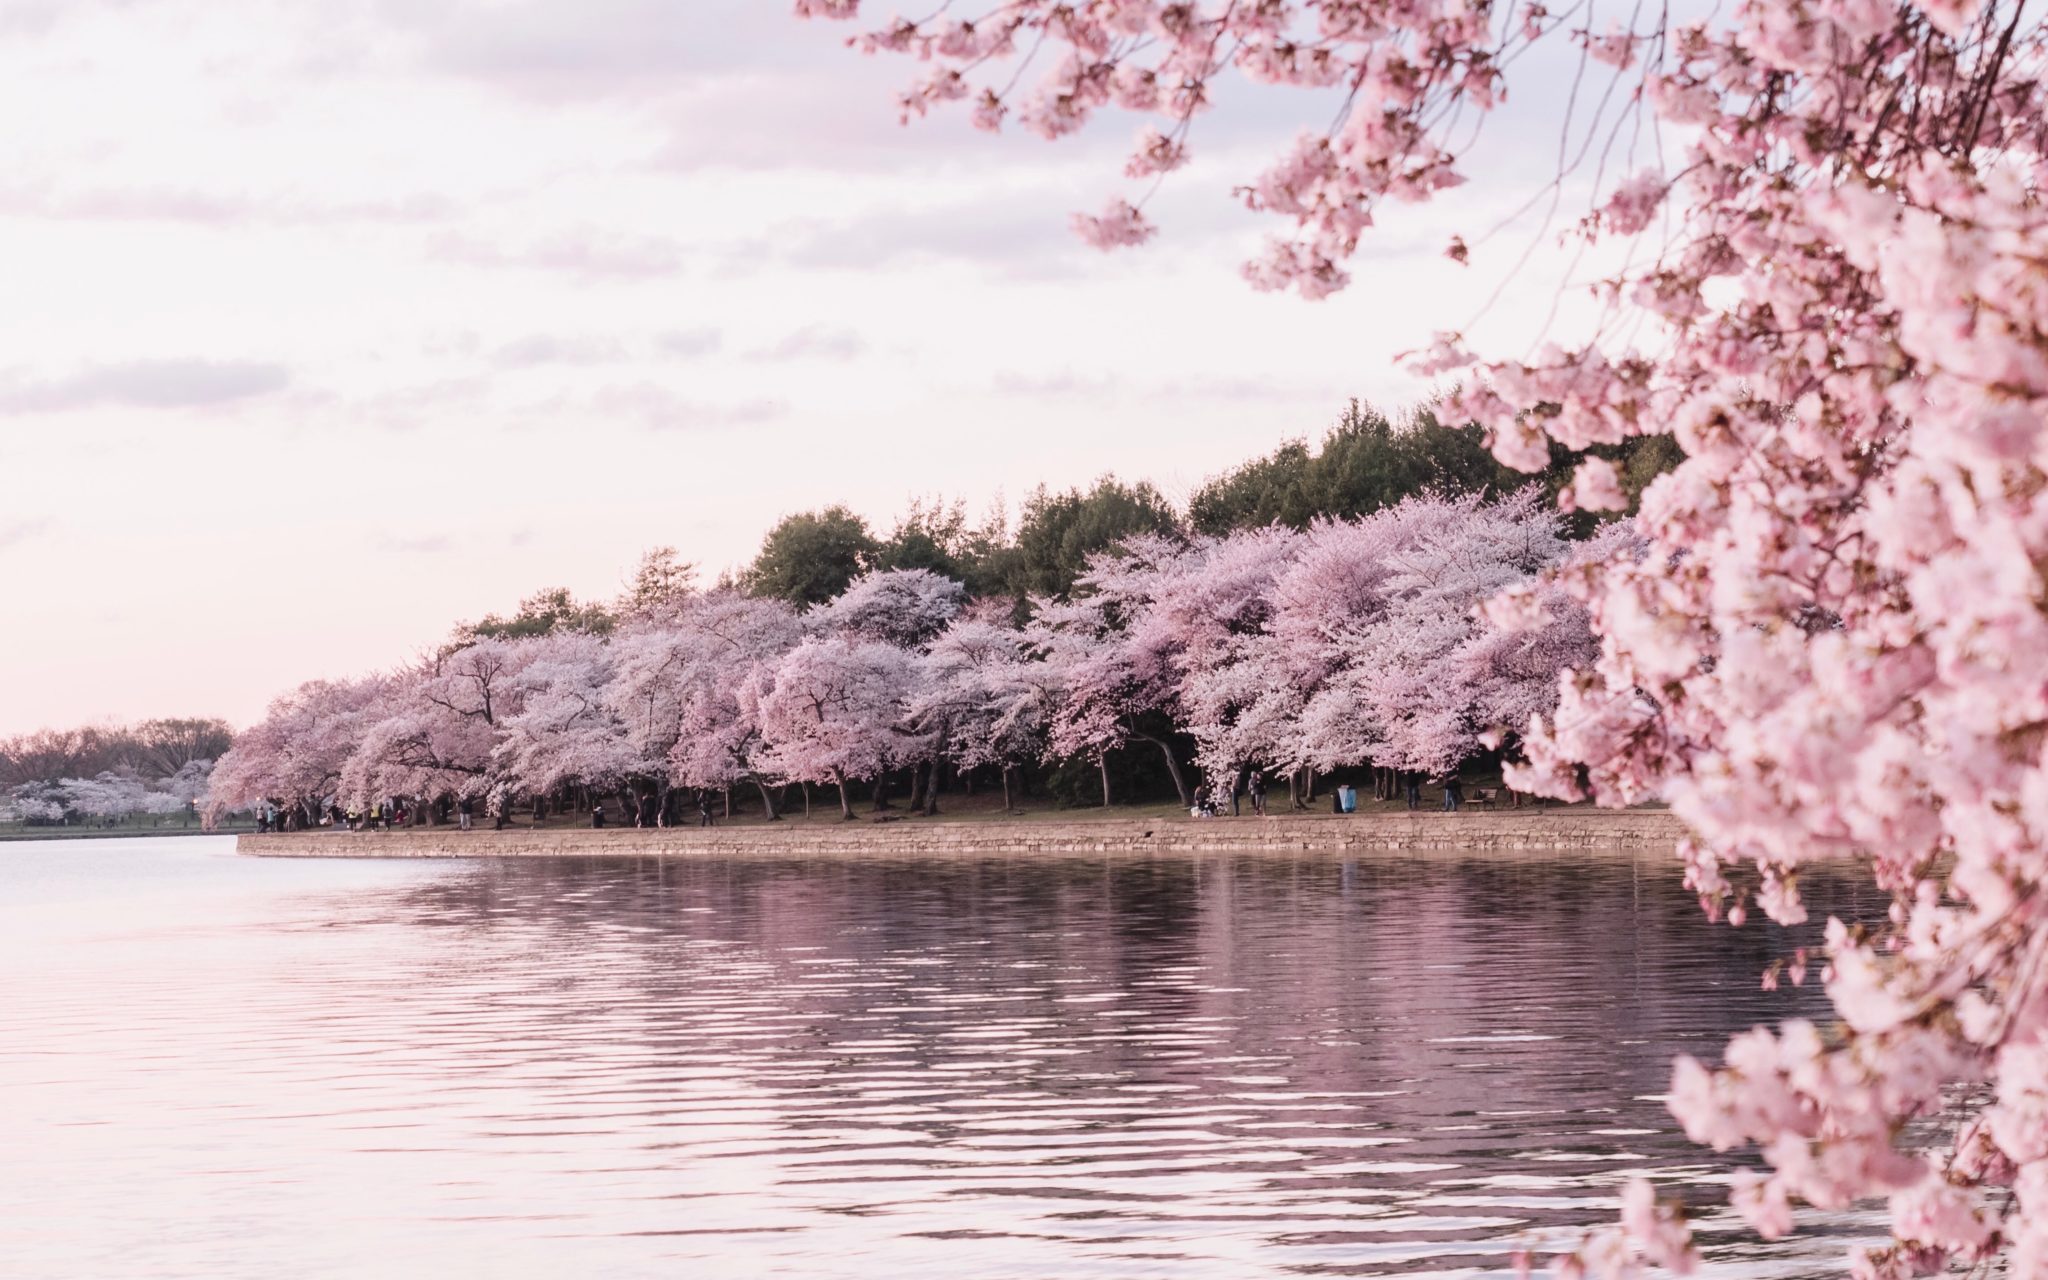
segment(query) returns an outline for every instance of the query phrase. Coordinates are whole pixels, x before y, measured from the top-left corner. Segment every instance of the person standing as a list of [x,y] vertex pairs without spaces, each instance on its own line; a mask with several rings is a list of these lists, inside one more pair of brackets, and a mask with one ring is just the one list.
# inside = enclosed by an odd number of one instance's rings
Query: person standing
[[1462,807],[1462,787],[1461,780],[1455,773],[1446,777],[1444,795],[1443,810],[1447,812],[1457,812]]
[[699,828],[712,827],[715,823],[714,815],[709,792],[700,789],[698,793],[697,804],[700,816]]
[[1404,774],[1406,807],[1410,811],[1415,811],[1421,809],[1421,776],[1419,772],[1409,771]]
[[1255,770],[1251,773],[1248,783],[1248,791],[1253,812],[1257,816],[1266,817],[1266,786],[1262,771]]
[[459,829],[466,832],[471,830],[474,811],[474,800],[469,796],[465,795],[460,798],[458,806],[458,817]]

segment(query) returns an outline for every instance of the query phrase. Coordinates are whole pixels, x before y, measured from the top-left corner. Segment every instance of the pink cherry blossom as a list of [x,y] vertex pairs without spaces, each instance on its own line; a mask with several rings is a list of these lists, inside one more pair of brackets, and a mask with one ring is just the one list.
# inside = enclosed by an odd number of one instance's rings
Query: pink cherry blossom
[[[1794,1206],[1890,1196],[1894,1243],[1850,1259],[1857,1274],[1900,1277],[1985,1261],[2028,1276],[2048,1272],[2048,1155],[2035,1140],[2048,1000],[2048,714],[2048,220],[2044,82],[2048,18],[2014,0],[1828,0],[1730,5],[1648,28],[1595,28],[1586,8],[1496,7],[1453,0],[1334,0],[1299,6],[1197,0],[1171,5],[1011,0],[989,5],[1020,39],[1058,52],[1013,91],[1011,60],[955,68],[1061,137],[1116,102],[1181,123],[1217,100],[1216,81],[1231,74],[1310,90],[1345,84],[1346,110],[1275,138],[1266,170],[1237,179],[1245,204],[1282,224],[1245,273],[1253,285],[1319,297],[1344,287],[1383,200],[1426,200],[1464,180],[1461,129],[1511,105],[1507,69],[1534,43],[1575,44],[1673,162],[1596,195],[1582,229],[1595,243],[1659,231],[1651,251],[1622,256],[1595,289],[1614,314],[1596,333],[1517,359],[1470,359],[1446,341],[1422,361],[1458,383],[1439,410],[1481,424],[1504,463],[1542,470],[1554,444],[1577,451],[1668,431],[1685,457],[1641,496],[1638,543],[1559,565],[1491,617],[1584,616],[1590,643],[1527,730],[1513,785],[1616,805],[1661,796],[1694,829],[1686,870],[1710,911],[1803,919],[1802,867],[1855,860],[1894,904],[1885,920],[1831,930],[1824,972],[1842,1027],[1737,1039],[1722,1071],[1682,1066],[1672,1105],[1701,1139],[1755,1150],[1768,1171],[1737,1198],[1759,1230],[1783,1231]],[[1387,726],[1356,727],[1342,712],[1380,695],[1372,672],[1455,652],[1453,612],[1376,578],[1364,554],[1342,569],[1346,542],[1381,534],[1346,529],[1303,534],[1294,564],[1327,563],[1414,616],[1400,637],[1330,607],[1348,645],[1334,662],[1308,644],[1281,661],[1249,642],[1187,648],[1200,678],[1171,697],[1242,740],[1281,740],[1255,689],[1291,689],[1308,742],[1343,759],[1393,748]],[[1670,1243],[1639,1205],[1558,1270],[1619,1274]],[[1417,742],[1440,740],[1455,718],[1427,686],[1399,689]],[[1576,507],[1609,509],[1620,487],[1610,468],[1587,463],[1568,492]],[[1283,574],[1255,631],[1294,634],[1297,607]],[[1121,701],[1107,693],[1073,723],[1108,733]],[[1148,238],[1114,219],[1082,225],[1098,244]],[[1101,686],[1114,672],[1078,653],[1071,670]]]

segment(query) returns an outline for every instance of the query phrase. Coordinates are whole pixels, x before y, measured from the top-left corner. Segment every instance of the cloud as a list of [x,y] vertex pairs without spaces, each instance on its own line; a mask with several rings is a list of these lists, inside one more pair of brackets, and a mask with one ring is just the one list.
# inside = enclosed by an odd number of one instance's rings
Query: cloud
[[311,199],[297,193],[258,193],[163,186],[116,186],[66,190],[17,182],[0,184],[0,214],[74,222],[91,221],[165,222],[216,226],[239,225],[306,226],[347,223],[421,223],[445,220],[457,211],[454,204],[445,197],[423,192],[386,199]]
[[386,15],[414,34],[430,67],[527,96],[549,99],[626,96],[673,87],[694,77],[744,68],[791,67],[835,57],[849,62],[836,29],[807,27],[792,20],[786,6],[745,0],[581,0],[570,6],[555,0],[513,0],[483,7],[437,0],[410,0],[386,5]]
[[998,372],[991,381],[995,394],[1008,397],[1042,397],[1105,396],[1122,391],[1122,380],[1114,374],[1079,374],[1069,369],[1045,373]]
[[668,331],[656,336],[654,342],[656,351],[662,355],[677,358],[690,358],[715,353],[723,346],[723,336],[719,330],[710,328]]
[[492,355],[492,362],[502,368],[521,368],[555,364],[588,365],[620,360],[625,356],[624,346],[615,338],[581,337],[537,334],[514,340],[500,347]]
[[457,233],[443,233],[428,240],[429,255],[443,261],[477,267],[538,269],[595,278],[639,278],[674,274],[684,267],[682,246],[671,238],[585,228],[571,229],[512,248]]
[[0,523],[0,551],[28,542],[47,533],[53,524],[47,517]]
[[635,419],[648,430],[668,432],[709,431],[772,422],[788,415],[788,404],[779,400],[759,398],[732,403],[709,403],[683,397],[651,382],[605,388],[592,398],[591,407],[600,414]]
[[167,409],[226,404],[283,390],[291,382],[288,370],[280,365],[259,362],[170,359],[93,366],[61,379],[0,384],[0,413],[57,412],[104,406]]
[[925,209],[881,209],[834,222],[808,221],[781,230],[782,256],[796,267],[873,269],[917,261],[959,261],[994,269],[1004,275],[1029,278],[1063,278],[1081,273],[1088,251],[1071,231],[1067,213],[1042,200],[992,194],[984,199]]
[[859,355],[867,349],[867,343],[859,334],[849,329],[812,325],[792,332],[777,342],[748,353],[748,359],[775,362],[806,360],[846,361]]
[[405,554],[438,554],[450,550],[454,541],[446,535],[424,535],[412,537],[387,537],[380,540],[379,549],[386,552]]

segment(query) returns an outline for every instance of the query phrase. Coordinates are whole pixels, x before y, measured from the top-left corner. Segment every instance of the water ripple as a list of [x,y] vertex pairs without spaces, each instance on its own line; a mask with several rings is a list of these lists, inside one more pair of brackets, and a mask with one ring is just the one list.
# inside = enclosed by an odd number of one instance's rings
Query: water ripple
[[[1674,1052],[1714,1053],[1733,1030],[1815,1007],[1812,992],[1761,993],[1755,975],[1783,937],[1706,927],[1663,856],[1436,854],[1349,861],[1311,857],[694,862],[296,863],[235,860],[221,843],[171,842],[0,848],[0,1273],[31,1276],[605,1275],[928,1277],[1455,1276],[1505,1273],[1512,1249],[1609,1217],[1620,1181],[1639,1172],[1698,1187],[1724,1181],[1731,1166],[1684,1143],[1658,1101]],[[1713,1271],[1748,1277],[1832,1275],[1866,1217],[1816,1216],[1810,1236],[1762,1246],[1720,1214],[1706,1220]],[[1835,885],[1836,910],[1872,909]]]

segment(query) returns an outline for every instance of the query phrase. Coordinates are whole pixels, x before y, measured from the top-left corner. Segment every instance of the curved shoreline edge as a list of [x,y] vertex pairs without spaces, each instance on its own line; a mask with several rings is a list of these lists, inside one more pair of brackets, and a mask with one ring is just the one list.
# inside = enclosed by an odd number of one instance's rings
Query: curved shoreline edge
[[636,857],[881,856],[1268,853],[1340,853],[1403,850],[1555,850],[1674,844],[1686,835],[1685,825],[1665,810],[1574,810],[1524,812],[1213,819],[1130,819],[994,821],[906,820],[825,825],[602,830],[570,828],[459,831],[445,827],[387,832],[307,832],[237,836],[237,853],[265,857]]

